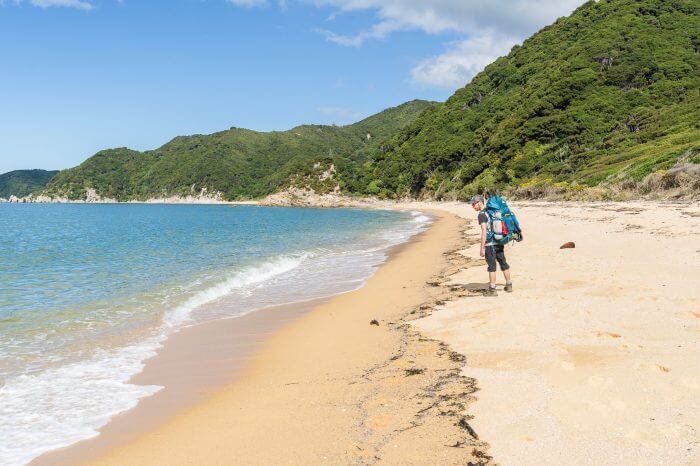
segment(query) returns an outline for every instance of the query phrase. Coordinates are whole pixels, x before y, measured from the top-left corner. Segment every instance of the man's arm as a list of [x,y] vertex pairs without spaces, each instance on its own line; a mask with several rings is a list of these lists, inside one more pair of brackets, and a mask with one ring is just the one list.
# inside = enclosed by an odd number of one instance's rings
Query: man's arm
[[483,257],[485,256],[485,248],[487,232],[486,231],[486,223],[482,223],[480,224],[481,228],[481,239],[480,256]]

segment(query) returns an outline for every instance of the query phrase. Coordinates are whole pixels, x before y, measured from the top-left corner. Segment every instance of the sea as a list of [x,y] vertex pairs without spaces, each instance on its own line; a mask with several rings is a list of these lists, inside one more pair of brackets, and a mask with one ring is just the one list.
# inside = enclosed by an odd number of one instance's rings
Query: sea
[[426,229],[432,219],[424,213],[353,209],[319,209],[216,205],[68,204],[0,204],[0,465],[24,465],[41,454],[97,435],[112,416],[135,406],[140,399],[157,393],[162,387],[131,384],[128,380],[143,369],[145,360],[154,355],[168,337],[184,327],[211,320],[233,318],[271,306],[315,299],[358,289],[386,259],[389,249]]

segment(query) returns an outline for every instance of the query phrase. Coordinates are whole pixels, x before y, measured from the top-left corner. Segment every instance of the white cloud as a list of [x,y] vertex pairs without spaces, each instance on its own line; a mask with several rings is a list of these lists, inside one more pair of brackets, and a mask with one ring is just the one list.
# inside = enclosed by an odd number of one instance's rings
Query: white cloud
[[472,35],[479,31],[491,31],[506,36],[525,37],[560,16],[568,14],[584,0],[304,0],[318,6],[328,6],[337,8],[340,13],[354,11],[369,10],[374,12],[378,21],[367,30],[343,37],[352,45],[371,38],[382,38],[391,32],[399,30],[422,30],[430,34],[454,32]]
[[[298,3],[334,9],[328,20],[333,20],[343,13],[363,11],[371,12],[375,18],[375,22],[365,29],[344,35],[330,29],[315,29],[328,40],[343,46],[360,47],[370,40],[380,40],[397,31],[418,30],[430,34],[452,33],[464,38],[460,41],[447,43],[447,51],[437,56],[425,59],[412,69],[411,76],[414,83],[428,87],[451,88],[464,85],[473,76],[498,57],[506,53],[512,46],[561,16],[568,15],[585,0],[297,0]],[[236,0],[243,2],[257,0]]]
[[325,36],[327,40],[344,46],[361,47],[367,39],[382,39],[392,32],[393,32],[402,28],[390,22],[381,22],[376,24],[370,29],[351,36],[338,34],[325,29],[317,29],[315,30]]
[[44,8],[53,7],[67,7],[81,9],[86,10],[90,10],[95,7],[89,2],[80,0],[29,0],[32,5]]
[[330,41],[341,45],[359,47],[369,40],[384,38],[393,32],[405,30],[421,30],[428,34],[455,33],[465,37],[460,41],[448,43],[446,52],[422,61],[411,70],[411,81],[421,86],[451,89],[465,85],[473,76],[498,57],[507,54],[511,47],[557,18],[568,14],[581,4],[584,0],[308,0],[319,6],[330,6],[338,9],[331,19],[342,13],[363,10],[373,11],[378,20],[367,29],[347,36],[326,30],[319,31]]
[[425,60],[411,70],[411,77],[413,82],[422,86],[453,89],[463,86],[475,75],[481,71],[497,57],[506,55],[509,51],[520,40],[513,38],[504,38],[491,35],[485,35],[468,39],[451,44],[445,53]]
[[[95,7],[90,1],[84,0],[29,0],[29,3],[34,6],[42,8],[57,7],[61,7],[74,8],[84,10],[91,10]],[[18,4],[22,3],[22,0],[13,0],[13,4]],[[0,6],[2,6],[5,2],[2,0],[0,0]]]
[[[342,14],[350,12],[368,11],[375,17],[375,22],[365,29],[344,35],[330,29],[317,29],[327,40],[343,46],[362,47],[367,41],[384,39],[396,31],[418,30],[433,35],[447,33],[456,34],[463,39],[446,44],[447,50],[443,53],[423,60],[411,70],[411,81],[421,86],[451,89],[464,85],[477,73],[499,56],[506,54],[511,47],[558,17],[568,14],[585,0],[225,0],[234,5],[241,7],[259,7],[277,3],[282,10],[294,2],[334,10],[328,20],[332,20]],[[68,7],[86,10],[94,9],[93,0],[13,0],[13,4],[27,1],[36,7]],[[346,118],[352,115],[351,111],[343,113],[340,107],[325,107],[319,112]],[[6,1],[0,0],[0,6]]]

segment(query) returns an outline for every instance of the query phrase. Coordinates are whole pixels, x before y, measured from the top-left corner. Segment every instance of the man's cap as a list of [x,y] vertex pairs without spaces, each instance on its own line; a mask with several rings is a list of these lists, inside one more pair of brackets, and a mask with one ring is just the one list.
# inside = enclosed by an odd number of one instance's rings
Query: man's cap
[[473,205],[479,202],[483,202],[484,201],[484,197],[481,195],[475,195],[470,198],[470,204]]

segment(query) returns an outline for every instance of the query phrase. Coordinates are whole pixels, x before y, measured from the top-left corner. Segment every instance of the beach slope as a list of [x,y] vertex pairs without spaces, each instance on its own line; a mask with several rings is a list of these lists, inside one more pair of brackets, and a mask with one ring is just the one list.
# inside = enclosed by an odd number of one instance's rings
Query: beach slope
[[[458,424],[460,414],[472,398],[468,394],[474,391],[473,382],[459,375],[463,360],[438,342],[424,339],[403,321],[425,302],[434,302],[442,288],[425,284],[450,265],[445,252],[461,243],[462,222],[452,215],[436,212],[438,218],[431,228],[413,241],[394,250],[391,257],[361,289],[338,296],[318,306],[273,335],[254,356],[237,381],[225,387],[206,400],[180,413],[158,427],[92,461],[101,465],[206,464],[364,464],[382,462],[390,464],[461,464],[483,453],[479,448],[485,447]],[[432,416],[431,409],[450,399],[455,399],[456,410],[443,416]]]

